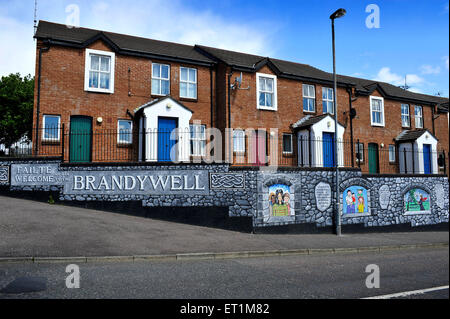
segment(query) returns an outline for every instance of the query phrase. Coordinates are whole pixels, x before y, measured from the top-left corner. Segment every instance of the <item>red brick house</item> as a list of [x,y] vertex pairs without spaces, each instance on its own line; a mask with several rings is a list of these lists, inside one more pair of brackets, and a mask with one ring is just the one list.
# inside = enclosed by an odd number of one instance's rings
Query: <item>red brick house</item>
[[[211,154],[207,146],[211,136],[205,129],[216,128],[222,133],[221,143],[215,146],[225,153],[222,157],[236,165],[262,165],[275,163],[286,166],[333,166],[336,160],[341,166],[361,167],[365,173],[439,173],[447,166],[441,157],[449,152],[448,99],[409,92],[386,83],[344,76],[339,76],[337,93],[340,147],[336,155],[330,147],[334,138],[334,106],[332,74],[307,65],[202,46],[189,46],[82,28],[70,29],[63,25],[41,21],[37,30],[36,89],[34,116],[34,144],[37,155],[62,155],[65,161],[78,162],[142,161],[147,162],[170,161],[173,157],[171,151],[177,142],[175,158],[180,161],[188,161]],[[170,134],[175,127],[181,131],[171,140]],[[64,126],[64,130],[51,128]]]

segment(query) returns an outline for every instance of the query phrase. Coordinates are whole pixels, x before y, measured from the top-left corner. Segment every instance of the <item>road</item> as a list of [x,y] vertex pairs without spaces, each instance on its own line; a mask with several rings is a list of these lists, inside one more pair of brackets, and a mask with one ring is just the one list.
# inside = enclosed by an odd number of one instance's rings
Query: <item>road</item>
[[[228,299],[267,299],[364,298],[449,285],[449,249],[409,249],[376,253],[340,254],[236,259],[205,261],[150,262],[94,263],[80,264],[80,289],[66,289],[66,264],[0,264],[0,298],[144,298],[207,299],[219,298]],[[377,264],[380,270],[380,289],[367,289],[365,282],[368,275],[365,271],[366,265]],[[18,293],[22,287],[10,283],[19,278],[36,280],[34,288],[45,290],[29,293]],[[406,296],[402,298],[449,298],[448,288],[419,295]],[[14,290],[16,287],[16,293],[1,293]]]

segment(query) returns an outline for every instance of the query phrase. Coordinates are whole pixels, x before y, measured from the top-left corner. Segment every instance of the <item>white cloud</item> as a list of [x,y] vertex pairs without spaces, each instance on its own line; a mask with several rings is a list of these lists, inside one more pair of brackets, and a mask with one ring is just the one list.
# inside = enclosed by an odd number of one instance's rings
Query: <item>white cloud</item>
[[[388,67],[384,67],[382,68],[381,68],[374,80],[388,83],[399,86],[404,85],[405,81],[405,76],[399,75],[395,73],[391,72],[390,68]],[[406,77],[406,81],[408,85],[417,85],[422,84],[426,81],[425,80],[419,76],[415,74],[407,74]]]
[[34,75],[35,67],[35,43],[33,39],[33,24],[25,24],[11,18],[0,16],[0,43],[3,43],[0,47],[0,77],[12,73],[20,73],[24,75],[30,74]]
[[420,68],[422,74],[439,74],[441,70],[442,69],[438,66],[434,67],[430,65],[422,65]]
[[[213,13],[204,9],[190,9],[186,3],[179,0],[168,1],[160,0],[139,0],[131,2],[115,0],[107,1],[81,1],[76,2],[80,8],[80,26],[103,30],[192,45],[199,44],[243,52],[266,56],[274,55],[276,46],[274,42],[277,29],[267,19],[255,21],[240,21],[221,13]],[[0,40],[2,44],[8,44],[0,46],[0,76],[14,72],[29,73],[34,74],[35,51],[35,44],[33,38],[32,20],[27,18],[31,23],[20,21],[20,12],[7,11],[0,9]],[[38,19],[61,23],[66,23],[65,7],[74,1],[47,0],[39,3],[38,12]],[[29,1],[26,10],[30,15],[33,10],[33,1]],[[11,1],[11,6],[24,6],[21,0]]]
[[447,70],[449,70],[449,56],[445,56],[441,59],[443,59]]

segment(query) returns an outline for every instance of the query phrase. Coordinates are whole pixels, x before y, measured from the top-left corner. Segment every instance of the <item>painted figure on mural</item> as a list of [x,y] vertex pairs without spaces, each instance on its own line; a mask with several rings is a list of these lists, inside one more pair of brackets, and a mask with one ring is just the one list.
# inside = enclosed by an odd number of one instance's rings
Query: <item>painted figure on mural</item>
[[352,194],[351,190],[348,190],[346,199],[347,209],[347,214],[350,214],[355,213],[354,198],[354,194]]
[[291,213],[290,202],[290,194],[286,192],[283,196],[283,200],[284,204],[287,208],[288,215],[292,214]]
[[269,198],[269,215],[272,216],[273,216],[273,207],[276,203],[276,197],[275,193],[271,192],[273,193],[270,193]]
[[364,213],[365,206],[364,203],[364,198],[365,197],[361,196],[359,197],[358,198],[358,212],[360,213]]

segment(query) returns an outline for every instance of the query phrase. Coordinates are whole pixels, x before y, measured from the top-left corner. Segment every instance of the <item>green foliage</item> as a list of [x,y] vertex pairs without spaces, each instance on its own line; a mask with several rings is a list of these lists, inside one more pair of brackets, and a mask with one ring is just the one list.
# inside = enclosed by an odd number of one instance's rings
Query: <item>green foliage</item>
[[0,144],[5,144],[7,147],[16,142],[23,136],[25,136],[31,139],[31,135],[33,114],[34,92],[34,77],[29,75],[22,78],[19,73],[1,77],[0,82]]

